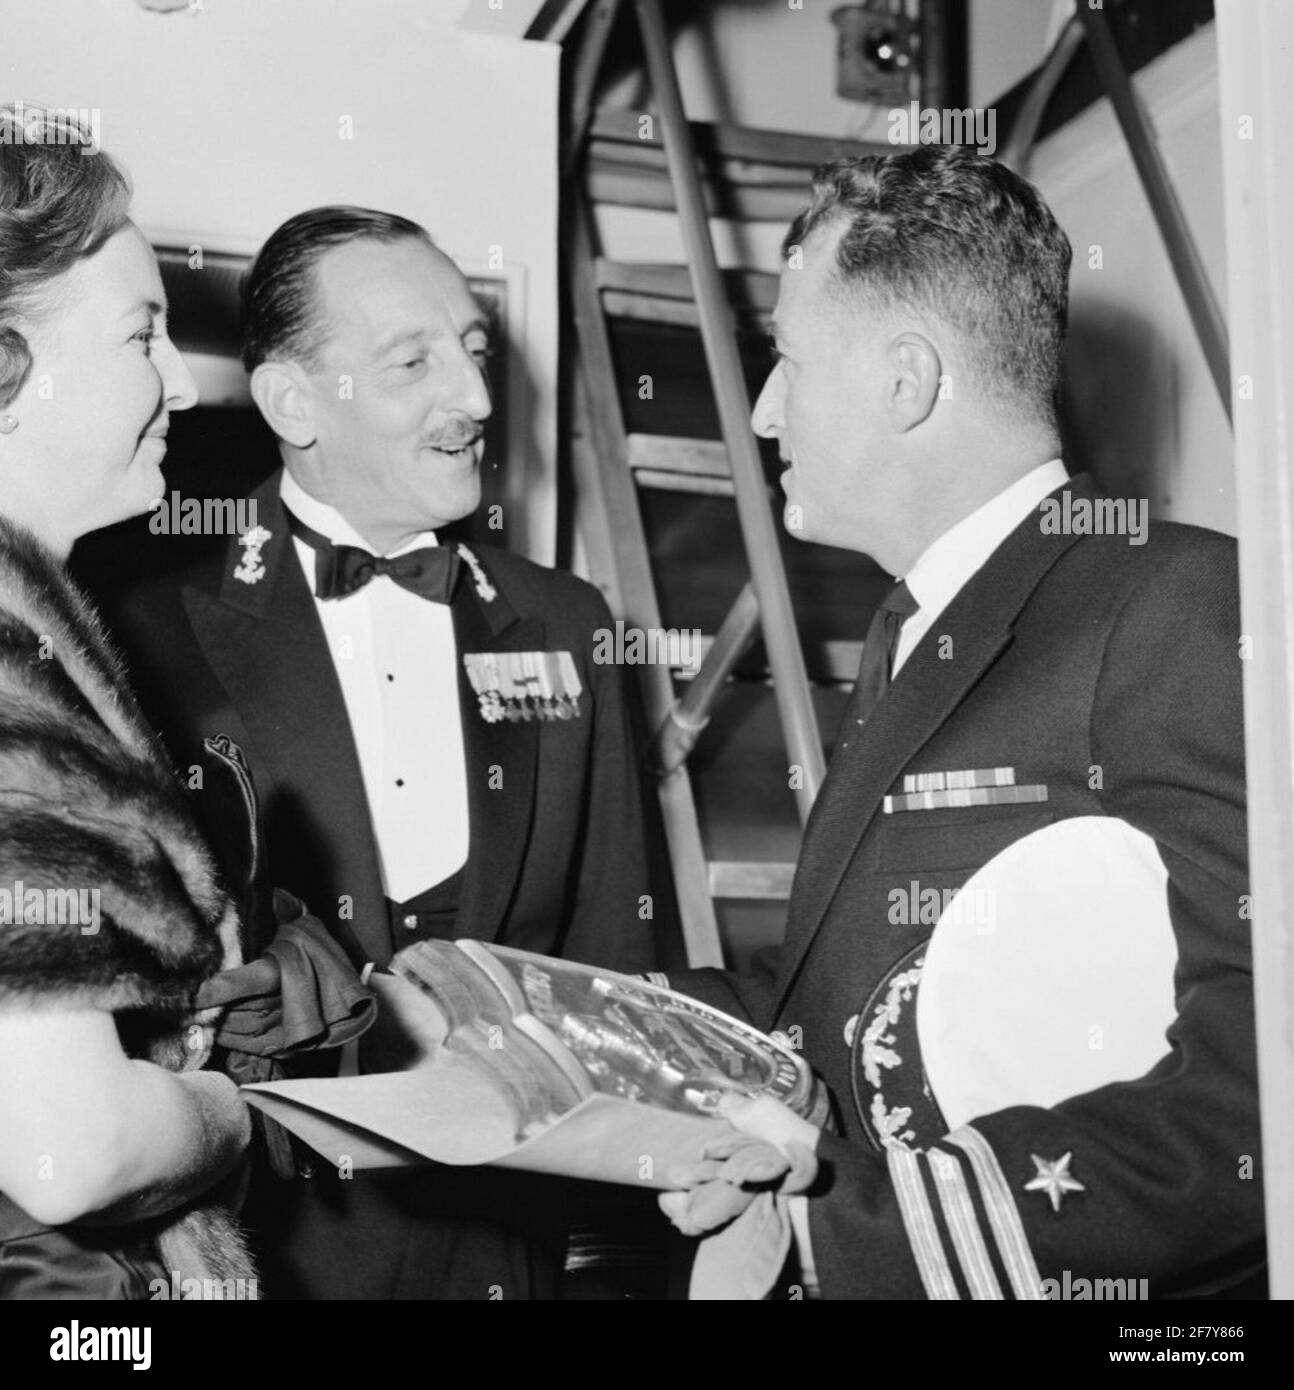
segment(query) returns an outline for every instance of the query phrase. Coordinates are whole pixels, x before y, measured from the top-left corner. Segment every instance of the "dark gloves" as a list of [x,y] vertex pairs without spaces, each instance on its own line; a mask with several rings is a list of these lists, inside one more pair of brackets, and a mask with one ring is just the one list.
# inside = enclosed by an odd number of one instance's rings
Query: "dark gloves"
[[322,922],[307,913],[302,903],[282,889],[273,892],[277,930],[261,956],[242,966],[214,976],[201,987],[196,1002],[198,1008],[220,1007],[226,1010],[216,1038],[217,1045],[233,1053],[282,1061],[297,1052],[339,1047],[364,1033],[376,1019],[377,1003]]
[[[277,926],[262,955],[244,965],[212,977],[199,990],[196,1006],[226,1009],[215,1039],[226,1052],[224,1069],[239,1085],[270,1081],[283,1076],[282,1062],[297,1054],[339,1047],[363,1034],[377,1017],[377,1001],[361,982],[354,967],[320,920],[308,914],[302,903],[284,890],[273,890],[273,910]],[[290,1178],[297,1172],[290,1139],[281,1126],[257,1114],[271,1168],[279,1177]]]

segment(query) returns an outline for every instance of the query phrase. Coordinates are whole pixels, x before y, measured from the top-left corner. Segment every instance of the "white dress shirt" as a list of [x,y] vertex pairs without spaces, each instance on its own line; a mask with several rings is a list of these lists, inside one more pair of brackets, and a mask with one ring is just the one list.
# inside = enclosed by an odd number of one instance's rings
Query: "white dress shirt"
[[929,546],[915,562],[904,579],[919,609],[902,623],[890,674],[895,675],[950,602],[1002,543],[1048,495],[1067,481],[1068,475],[1062,460],[1053,459],[1035,468],[946,531]]
[[[453,874],[465,864],[469,846],[467,777],[459,701],[457,653],[450,606],[425,599],[378,575],[357,591],[340,599],[315,600],[344,701],[361,768],[385,892],[396,903],[404,902]],[[303,523],[335,543],[373,550],[336,510],[312,497],[285,471],[281,488],[282,503]],[[294,536],[297,555],[313,595],[315,577],[315,550]],[[429,531],[411,541],[394,554],[438,543]]]

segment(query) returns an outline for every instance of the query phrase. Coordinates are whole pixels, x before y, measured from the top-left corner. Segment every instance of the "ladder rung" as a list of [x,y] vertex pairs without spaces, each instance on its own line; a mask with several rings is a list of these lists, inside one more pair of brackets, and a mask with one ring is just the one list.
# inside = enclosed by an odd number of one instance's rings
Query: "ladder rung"
[[[862,657],[863,643],[855,640],[833,639],[818,641],[806,638],[804,642],[804,657],[810,681],[817,685],[852,686],[857,678]],[[749,677],[766,668],[747,661],[742,674]],[[771,677],[765,675],[765,680],[771,684]]]
[[[694,301],[690,275],[685,267],[620,263],[603,259],[598,263],[598,281],[604,310],[609,316],[636,321],[654,322],[696,328],[700,323],[699,312]],[[723,276],[728,297],[745,330],[762,330],[775,307],[778,291],[778,276],[764,272],[728,269]]]
[[[790,222],[805,206],[808,193],[807,182],[793,187],[744,186],[721,180],[717,183],[707,175],[702,182],[702,190],[710,216],[747,221]],[[665,168],[632,169],[617,165],[605,165],[591,152],[586,186],[589,199],[596,204],[668,211],[675,211],[673,188]]]
[[642,470],[650,470],[657,473],[731,480],[731,469],[726,448],[722,442],[678,436],[632,433],[627,436],[629,467],[636,473]]
[[[840,138],[815,136],[722,123],[689,122],[698,152],[706,155],[800,167],[810,172],[819,164],[846,157],[892,153],[892,146]],[[660,145],[659,120],[653,122],[652,139],[642,139],[641,111],[602,108],[595,113],[590,130],[593,139],[618,142],[630,145]]]
[[[690,301],[694,298],[691,274],[688,267],[653,263],[619,262],[599,256],[596,266],[599,289],[612,290],[652,297]],[[724,272],[725,283],[733,298],[756,309],[771,312],[775,306],[778,291],[779,277],[771,272],[731,269]]]
[[789,899],[795,867],[794,863],[776,862],[712,861],[708,864],[711,896],[721,899],[775,900],[784,901]]
[[[645,296],[613,290],[602,291],[601,301],[607,317],[638,322],[661,323],[676,327],[700,328],[700,313],[694,303],[673,298]],[[766,329],[771,311],[753,309],[741,304],[735,304],[734,309],[740,330],[749,333],[760,333]]]
[[[725,186],[782,190],[805,199],[811,178],[809,168],[698,154],[698,173],[703,178]],[[595,140],[589,146],[589,162],[600,171],[647,175],[668,174],[666,155],[661,147],[650,142],[619,143]]]
[[638,486],[653,490],[711,496],[733,497],[735,493],[726,447],[720,442],[675,436],[639,434],[627,435],[629,467]]
[[640,487],[649,490],[684,494],[735,498],[735,488],[731,480],[704,475],[693,476],[649,469],[635,470],[634,479]]
[[601,300],[604,311],[610,318],[688,328],[700,328],[699,312],[693,303],[670,298],[652,297],[612,290],[602,292]]

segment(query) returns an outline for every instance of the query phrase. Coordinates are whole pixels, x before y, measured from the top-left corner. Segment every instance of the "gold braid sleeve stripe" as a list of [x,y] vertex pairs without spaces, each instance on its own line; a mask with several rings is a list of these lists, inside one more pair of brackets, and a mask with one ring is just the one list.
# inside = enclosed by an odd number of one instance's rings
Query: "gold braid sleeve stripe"
[[956,1300],[960,1297],[942,1243],[920,1171],[920,1155],[894,1143],[886,1151],[890,1177],[898,1198],[900,1210],[915,1262],[928,1298],[932,1300]]
[[973,1300],[1003,1300],[1003,1292],[994,1271],[989,1252],[982,1235],[961,1165],[956,1158],[933,1147],[926,1153],[946,1222]]
[[1019,1213],[992,1148],[980,1133],[967,1124],[947,1136],[945,1142],[956,1145],[968,1155],[1000,1254],[1016,1298],[1020,1300],[1043,1301],[1042,1281],[1020,1220]]

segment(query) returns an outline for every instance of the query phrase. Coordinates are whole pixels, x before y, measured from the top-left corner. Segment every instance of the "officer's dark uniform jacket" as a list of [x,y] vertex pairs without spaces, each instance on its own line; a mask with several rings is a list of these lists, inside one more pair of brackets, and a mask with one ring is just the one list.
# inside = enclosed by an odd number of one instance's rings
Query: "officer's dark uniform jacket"
[[[1242,651],[1234,542],[1201,529],[1157,522],[1142,546],[1121,535],[1047,535],[1031,514],[958,593],[903,665],[877,708],[837,751],[806,830],[783,944],[750,979],[701,970],[671,980],[710,1002],[787,1033],[831,1088],[839,1130],[821,1140],[822,1177],[808,1205],[813,1258],[822,1296],[858,1298],[1202,1295],[1243,1286],[1262,1266],[1262,1204],[1249,927],[1241,689]],[[1090,480],[1071,479],[1072,499],[1092,500]]]

